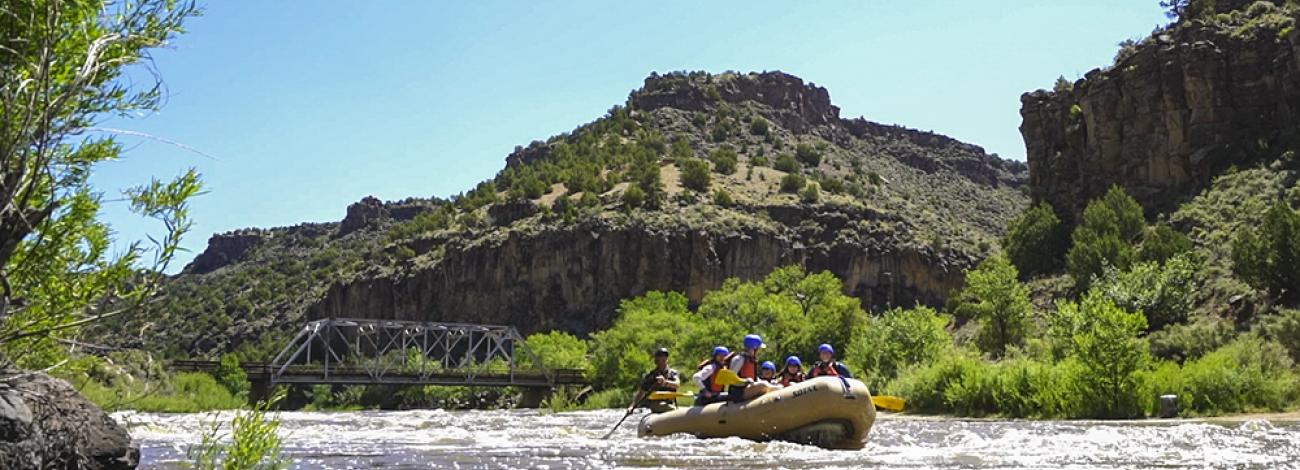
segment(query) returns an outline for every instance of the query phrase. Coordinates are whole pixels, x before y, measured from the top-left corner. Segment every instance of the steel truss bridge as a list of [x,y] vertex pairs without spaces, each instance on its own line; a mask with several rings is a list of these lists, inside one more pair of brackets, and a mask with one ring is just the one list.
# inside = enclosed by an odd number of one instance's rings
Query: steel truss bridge
[[[242,364],[255,388],[264,391],[280,384],[401,385],[435,385],[513,387],[548,390],[558,385],[574,385],[587,383],[581,370],[545,368],[514,327],[476,324],[340,318],[309,321],[270,363],[254,363]],[[171,367],[176,370],[215,371],[220,365],[212,361],[173,361]]]

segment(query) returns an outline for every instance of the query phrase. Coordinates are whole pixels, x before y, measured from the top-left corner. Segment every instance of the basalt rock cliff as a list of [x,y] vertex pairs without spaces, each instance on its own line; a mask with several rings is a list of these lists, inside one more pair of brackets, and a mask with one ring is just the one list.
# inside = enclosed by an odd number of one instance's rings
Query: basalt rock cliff
[[[825,89],[783,73],[678,73],[651,75],[624,105],[574,131],[516,148],[499,175],[456,197],[383,202],[369,197],[349,207],[344,221],[215,236],[208,249],[170,283],[153,314],[112,326],[114,342],[130,345],[163,343],[177,353],[206,354],[263,344],[298,327],[306,317],[365,317],[513,324],[526,333],[556,329],[585,333],[610,326],[620,300],[652,290],[684,291],[693,302],[731,276],[754,280],[783,265],[799,264],[811,270],[829,270],[844,280],[844,289],[875,311],[894,305],[939,304],[963,281],[963,272],[992,250],[1008,220],[1027,205],[1025,165],[989,155],[980,148],[938,134],[842,117]],[[684,163],[691,160],[713,161],[707,190],[687,189]]]
[[1112,185],[1121,185],[1152,211],[1168,209],[1206,186],[1213,177],[1234,166],[1247,166],[1284,148],[1295,148],[1300,127],[1300,36],[1294,32],[1298,10],[1268,2],[1220,1],[1216,11],[1197,12],[1197,17],[1184,18],[1139,42],[1125,44],[1113,66],[1090,71],[1072,84],[1060,83],[1054,91],[1040,90],[1022,95],[1022,134],[1026,144],[1032,198],[1049,201],[1063,214],[1076,214],[1090,199],[1102,194]]

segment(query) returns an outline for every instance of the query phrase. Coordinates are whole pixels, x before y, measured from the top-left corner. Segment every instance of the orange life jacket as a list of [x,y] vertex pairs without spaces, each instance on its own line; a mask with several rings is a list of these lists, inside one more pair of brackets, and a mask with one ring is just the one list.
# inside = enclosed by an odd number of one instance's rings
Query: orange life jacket
[[738,355],[745,359],[741,367],[737,374],[740,378],[745,378],[757,381],[759,379],[758,370],[758,365],[754,357],[746,352],[731,352],[726,358],[724,363],[729,368],[733,359]]
[[709,359],[702,362],[698,365],[697,370],[701,370],[706,366],[712,364],[715,366],[712,373],[703,380],[705,389],[718,394],[724,391],[726,389],[715,381],[718,371],[726,367],[724,364],[712,359]]
[[788,386],[793,383],[797,383],[801,382],[805,380],[805,375],[802,371],[792,374],[787,371],[782,371],[779,377],[781,386]]
[[811,370],[811,377],[818,377],[823,375],[832,376],[838,376],[840,375],[836,367],[834,367],[836,363],[832,360],[831,362],[819,363]]

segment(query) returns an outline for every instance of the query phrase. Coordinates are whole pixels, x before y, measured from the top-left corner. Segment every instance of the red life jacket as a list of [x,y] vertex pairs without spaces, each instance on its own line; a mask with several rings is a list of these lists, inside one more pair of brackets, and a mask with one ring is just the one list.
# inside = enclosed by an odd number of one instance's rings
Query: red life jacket
[[726,389],[715,381],[718,371],[726,366],[712,359],[701,362],[697,368],[697,370],[701,370],[706,366],[712,364],[715,366],[711,374],[703,380],[705,389],[715,393],[721,393]]
[[754,357],[746,352],[732,352],[725,358],[725,365],[729,368],[733,359],[738,355],[745,359],[741,367],[737,374],[739,377],[759,381],[758,369],[758,365]]
[[782,386],[788,386],[793,383],[797,383],[801,382],[805,380],[805,376],[803,372],[798,372],[794,374],[791,374],[787,371],[783,371],[779,377],[779,381]]
[[834,361],[824,363],[819,363],[811,370],[811,377],[818,377],[823,375],[832,376],[839,376],[839,374]]

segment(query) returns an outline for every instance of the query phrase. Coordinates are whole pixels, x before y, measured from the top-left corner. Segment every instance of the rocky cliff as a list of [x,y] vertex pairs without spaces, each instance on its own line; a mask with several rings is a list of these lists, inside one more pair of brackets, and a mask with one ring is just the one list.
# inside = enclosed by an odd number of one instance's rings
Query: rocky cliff
[[[163,343],[176,352],[204,354],[271,342],[311,317],[370,317],[512,324],[526,333],[557,328],[582,333],[609,326],[620,300],[652,290],[684,291],[694,302],[729,277],[756,279],[783,265],[800,264],[811,270],[830,270],[844,280],[844,289],[873,310],[918,303],[938,305],[962,282],[963,272],[993,249],[1008,219],[1025,207],[1026,166],[986,154],[983,149],[935,133],[840,117],[826,90],[782,72],[711,74],[697,72],[654,75],[607,115],[564,134],[516,148],[496,178],[448,200],[379,201],[370,197],[350,206],[342,223],[258,231],[255,240],[232,234],[215,237],[206,252],[167,286],[165,298],[148,314],[113,327],[115,342],[130,345]],[[707,190],[691,189],[682,181],[687,160],[712,161]],[[735,155],[734,169],[724,167],[728,155]]]
[[1300,37],[1293,31],[1299,12],[1267,2],[1224,2],[1223,8],[1180,21],[1139,42],[1125,45],[1113,66],[1091,71],[1072,84],[1059,86],[1053,91],[1040,90],[1022,95],[1022,134],[1025,139],[1032,197],[1051,202],[1061,213],[1074,213],[1113,184],[1121,185],[1151,209],[1166,209],[1204,187],[1212,177],[1233,166],[1245,166],[1285,148],[1295,148],[1300,127]]

